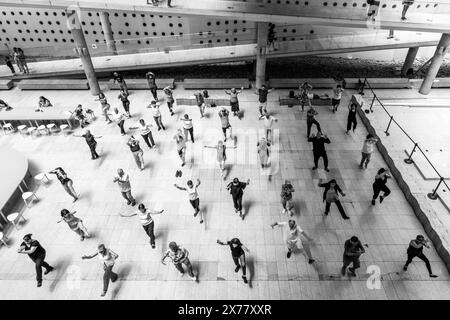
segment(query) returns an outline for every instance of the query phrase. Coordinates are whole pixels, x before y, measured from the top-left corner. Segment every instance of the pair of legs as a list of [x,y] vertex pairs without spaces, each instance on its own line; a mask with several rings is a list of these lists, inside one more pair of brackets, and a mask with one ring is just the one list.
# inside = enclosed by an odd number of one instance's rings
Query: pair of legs
[[127,200],[127,205],[131,204],[133,207],[136,203],[136,202],[131,193],[131,190],[128,191],[122,192],[121,191],[121,196],[122,194],[123,198]]
[[[296,241],[292,241],[288,240],[287,243],[288,249],[287,258],[291,258],[290,257],[294,249],[297,248],[301,251],[302,254],[308,258],[308,261],[310,264],[314,262],[315,261],[312,257],[311,251],[309,245],[302,242],[301,239],[299,239]],[[297,241],[300,241],[301,241],[302,247],[298,247],[297,244]]]
[[347,133],[351,130],[352,126],[353,126],[353,127],[352,131],[354,132],[356,128],[357,124],[357,121],[356,116],[348,116],[347,123],[347,129],[346,133]]
[[125,134],[124,124],[125,120],[121,120],[118,124],[119,127],[122,135],[126,135]]
[[7,65],[9,69],[10,69],[12,74],[15,74],[15,70],[12,63],[10,62],[8,62]]
[[260,102],[259,111],[261,116],[262,116],[267,113],[267,102]]
[[150,132],[144,135],[141,135],[143,139],[148,146],[149,148],[153,148],[155,145],[151,131]]
[[242,217],[243,219],[242,212],[242,199],[243,195],[239,195],[237,196],[233,196],[233,202],[236,214],[238,211],[241,218]]
[[99,156],[96,151],[96,144],[92,144],[90,145],[89,146],[90,150],[92,159],[96,159],[100,157]]
[[125,81],[124,79],[120,84],[119,82],[119,85],[120,89],[124,91],[126,94],[127,95],[129,94],[126,82]]
[[185,147],[183,148],[179,150],[178,149],[178,154],[182,162],[182,166],[186,165],[185,164],[185,153],[186,149]]
[[220,160],[218,161],[221,174],[221,178],[222,177],[224,176],[225,164],[225,159]]
[[194,199],[196,200],[190,200],[190,202],[192,206],[193,207],[195,212],[194,213],[194,217],[195,217],[200,213],[200,223],[203,223],[203,215],[201,211],[200,212],[199,204],[199,198]]
[[36,275],[36,279],[39,286],[42,282],[42,268],[43,266],[46,270],[45,274],[46,274],[53,270],[54,268],[48,264],[45,260],[46,253],[45,255],[45,253],[42,255],[37,257],[32,261],[35,263]]
[[165,130],[165,126],[163,125],[161,116],[154,116],[154,120],[158,128],[158,130],[161,130],[161,127],[164,131]]
[[26,62],[24,59],[21,59],[20,62],[22,66],[23,70],[24,73],[29,74],[29,70]]
[[391,192],[389,188],[385,185],[381,185],[374,183],[373,186],[373,190],[374,192],[372,200],[372,205],[375,205],[375,201],[378,197],[381,191],[383,191],[383,195],[380,196],[380,204],[383,200],[383,199],[387,197]]
[[283,209],[283,213],[286,212],[288,212],[291,217],[293,214],[293,207],[294,207],[291,201],[292,197],[291,199],[282,199],[281,202]]
[[224,137],[224,141],[228,140],[227,139],[227,135],[226,134],[228,128],[230,132],[230,138],[232,138],[232,127],[233,126],[229,125],[228,126],[224,128],[223,126],[222,129]]
[[269,166],[268,161],[268,152],[266,151],[261,150],[260,152],[259,150],[259,156],[262,169],[263,168],[265,168]]
[[24,69],[21,61],[19,60],[21,59],[15,58],[14,61],[16,64],[20,72],[24,72]]
[[406,20],[406,16],[405,18],[406,13],[408,10],[410,6],[409,3],[408,5],[404,5],[402,11],[402,15],[401,20]]
[[129,109],[130,103],[129,101],[125,101],[127,102],[123,102],[123,107],[128,117],[131,117]]
[[321,132],[321,128],[319,122],[315,119],[311,119],[313,120],[307,120],[307,135],[308,139],[310,137],[311,129],[312,125],[315,124],[318,132]]
[[144,230],[149,237],[150,239],[150,243],[153,249],[154,247],[155,249],[155,243],[154,226],[154,222],[152,221],[151,223],[144,226],[143,227]]
[[403,269],[405,271],[406,271],[408,266],[412,261],[414,257],[418,257],[420,259],[425,262],[427,270],[428,270],[430,277],[437,277],[433,275],[430,263],[426,256],[422,253],[419,255],[414,255],[408,254],[408,257]]
[[78,196],[74,189],[72,180],[69,179],[66,183],[62,184],[62,185],[64,189],[68,194],[74,198],[74,200],[75,202],[78,198]]
[[152,94],[155,101],[158,101],[157,92],[157,88],[156,86],[151,88],[150,89],[150,90]]
[[81,238],[81,241],[83,241],[85,237],[87,237],[89,238],[90,236],[87,229],[82,222],[83,221],[79,221],[76,229],[71,229],[78,234]]
[[239,107],[239,102],[237,101],[235,102],[230,102],[231,110],[232,111],[234,116],[238,116],[239,110],[240,110]]
[[137,151],[132,152],[133,154],[134,159],[136,163],[136,164],[141,170],[144,169],[144,164],[143,153],[142,149]]
[[168,100],[167,103],[168,108],[171,114],[172,117],[174,114],[173,109],[173,105],[174,101],[172,100]]
[[[344,209],[340,201],[340,200],[333,201],[336,205],[343,219],[349,219],[349,218],[346,214]],[[331,202],[326,201],[325,214],[325,215],[329,215],[328,214],[330,210]]]
[[103,291],[102,295],[103,297],[106,293],[108,289],[109,283],[109,281],[114,282],[118,279],[118,275],[112,271],[113,267],[114,266],[106,266],[105,264],[104,268],[103,283]]
[[108,114],[109,108],[102,108],[103,116],[105,117],[105,121],[108,123],[111,123],[112,121]]
[[332,99],[332,111],[335,112],[336,112],[338,108],[340,103],[340,99]]
[[195,278],[195,275],[194,275],[192,266],[188,258],[186,258],[182,263],[178,263],[174,264],[177,270],[182,274],[186,273],[185,272],[185,270],[183,268],[183,264],[186,266],[187,270],[188,273],[191,278]]
[[351,263],[354,266],[349,268],[350,273],[352,276],[356,276],[355,271],[355,270],[359,268],[360,266],[359,256],[348,256],[344,254],[343,259],[343,266],[341,270],[341,274],[344,275],[347,268]]
[[325,170],[328,171],[328,160],[327,153],[325,152],[321,153],[313,153],[314,161],[314,170],[317,169],[318,165],[318,162],[320,158],[323,158],[324,166]]
[[233,261],[235,264],[236,265],[235,272],[238,272],[240,268],[241,269],[243,274],[242,277],[245,283],[249,283],[248,282],[246,278],[246,265],[245,254],[241,254],[243,255],[237,257],[233,256],[232,257]]
[[270,143],[271,143],[273,139],[273,135],[272,128],[267,128],[265,129],[266,133],[266,140]]
[[372,153],[366,153],[362,152],[362,157],[359,167],[362,168],[363,168],[363,164],[366,169],[369,162],[370,162],[371,154]]
[[194,144],[193,128],[193,127],[189,129],[183,128],[184,130],[184,134],[187,141],[188,139],[188,137],[190,133],[191,139],[191,140]]
[[200,104],[202,105],[198,105],[198,106],[200,113],[202,119],[204,116],[204,111],[206,106],[205,103]]

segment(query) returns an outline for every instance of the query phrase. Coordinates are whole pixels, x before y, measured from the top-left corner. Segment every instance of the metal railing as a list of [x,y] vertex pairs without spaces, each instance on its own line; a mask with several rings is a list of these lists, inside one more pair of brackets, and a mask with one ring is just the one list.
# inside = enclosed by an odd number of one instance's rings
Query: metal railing
[[412,158],[414,153],[418,150],[423,156],[428,163],[438,176],[439,177],[439,181],[435,188],[431,192],[427,194],[428,198],[435,200],[438,198],[438,189],[443,183],[450,192],[450,188],[446,182],[445,179],[439,172],[416,141],[411,137],[399,123],[395,120],[393,115],[389,113],[389,112],[384,105],[380,100],[374,91],[367,79],[368,78],[364,78],[363,89],[366,85],[371,91],[373,95],[369,110],[373,112],[372,108],[375,101],[375,99],[390,118],[387,127],[385,131],[386,136],[389,136],[389,130],[392,124],[395,124],[414,145],[412,151],[408,154],[408,158],[404,159],[404,163],[410,164],[414,163]]

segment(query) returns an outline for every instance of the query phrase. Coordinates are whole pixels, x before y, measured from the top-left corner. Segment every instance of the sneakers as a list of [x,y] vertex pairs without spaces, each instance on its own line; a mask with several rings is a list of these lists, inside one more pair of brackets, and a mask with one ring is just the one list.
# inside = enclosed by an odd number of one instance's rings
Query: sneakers
[[81,236],[80,241],[84,241],[85,237],[83,236]]
[[309,259],[308,262],[310,264],[314,263],[316,261],[313,259]]
[[128,200],[127,203],[127,205],[130,205],[131,203],[132,202]]
[[181,170],[177,170],[175,176],[176,177],[181,177],[182,175],[182,174]]
[[155,244],[151,244],[152,249],[155,249]]
[[323,169],[328,172],[329,172],[331,171],[327,168]]
[[37,283],[37,287],[41,287],[42,285],[42,281],[38,281]]
[[247,276],[242,276],[242,278],[245,284],[246,283],[247,285],[248,281],[247,278],[245,277]]
[[53,271],[54,269],[54,267],[49,267],[51,268],[45,270],[47,271],[44,272],[44,276],[45,275]]
[[244,220],[244,216],[241,211],[239,215],[240,216],[242,220]]
[[201,220],[200,223],[201,224],[205,221]]
[[384,199],[383,195],[382,197],[381,195],[379,198],[380,203],[382,203]]
[[371,204],[374,205],[376,204],[374,199],[372,199]]
[[106,291],[102,291],[101,295],[99,296],[104,297],[106,295]]
[[407,271],[407,266],[404,266],[403,269],[403,271]]
[[134,200],[131,204],[131,206],[135,206],[136,204],[136,202]]
[[287,258],[290,258],[292,253],[293,252],[289,251],[287,253]]
[[431,277],[429,278],[436,278],[439,276],[432,274],[428,275]]
[[240,265],[238,265],[237,267],[236,265],[235,272],[238,272],[240,268]]

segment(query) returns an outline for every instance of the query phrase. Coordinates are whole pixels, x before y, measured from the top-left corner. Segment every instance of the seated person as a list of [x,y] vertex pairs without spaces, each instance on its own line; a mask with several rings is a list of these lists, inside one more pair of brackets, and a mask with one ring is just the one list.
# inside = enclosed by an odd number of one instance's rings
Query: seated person
[[12,109],[12,107],[11,107],[4,101],[0,99],[0,110],[1,112],[4,107],[6,111],[8,111]]
[[84,128],[85,125],[90,123],[88,123],[81,104],[79,104],[75,110],[74,113],[74,118],[79,121],[81,128]]
[[43,96],[40,96],[39,101],[39,105],[38,109],[34,110],[37,112],[43,112],[43,108],[46,107],[51,107],[53,106],[48,99]]

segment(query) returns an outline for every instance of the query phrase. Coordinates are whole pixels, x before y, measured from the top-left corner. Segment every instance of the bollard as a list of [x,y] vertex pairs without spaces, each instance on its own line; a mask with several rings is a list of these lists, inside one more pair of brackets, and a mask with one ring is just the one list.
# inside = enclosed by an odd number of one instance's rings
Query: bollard
[[393,119],[393,115],[392,117],[391,115],[390,120],[386,129],[384,132],[385,132],[386,136],[389,136],[390,135],[388,131],[390,126]]
[[414,147],[410,154],[409,153],[409,157],[406,159],[404,159],[404,162],[408,164],[412,164],[414,161],[412,160],[412,156],[415,151],[415,150],[418,145],[418,143],[415,143]]
[[435,189],[434,189],[432,193],[429,193],[427,194],[428,198],[433,199],[431,200],[436,200],[438,197],[437,191],[441,183],[442,183],[444,179],[445,178],[441,177],[439,182]]

